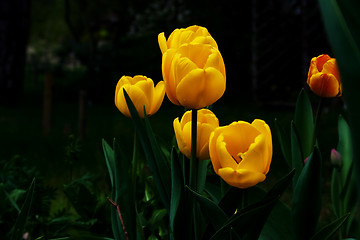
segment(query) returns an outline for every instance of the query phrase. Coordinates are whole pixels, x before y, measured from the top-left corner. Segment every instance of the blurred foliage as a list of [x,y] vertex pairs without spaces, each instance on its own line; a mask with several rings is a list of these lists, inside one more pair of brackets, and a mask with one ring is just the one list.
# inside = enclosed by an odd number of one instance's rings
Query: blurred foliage
[[110,224],[108,216],[109,210],[109,205],[106,199],[104,188],[96,185],[96,183],[102,182],[93,175],[87,174],[59,188],[51,187],[43,177],[39,173],[35,166],[21,156],[16,155],[11,160],[1,160],[2,167],[0,171],[0,193],[1,197],[0,206],[0,234],[8,238],[14,225],[23,203],[25,199],[25,194],[31,180],[35,175],[37,179],[29,217],[24,231],[29,233],[31,238],[42,237],[46,239],[71,235],[79,233],[93,233],[103,234],[111,236],[111,232],[106,230]]

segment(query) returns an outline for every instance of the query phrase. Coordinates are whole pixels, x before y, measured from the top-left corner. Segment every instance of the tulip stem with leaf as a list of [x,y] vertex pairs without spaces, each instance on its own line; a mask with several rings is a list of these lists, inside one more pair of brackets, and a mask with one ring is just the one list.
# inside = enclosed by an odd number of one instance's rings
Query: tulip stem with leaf
[[316,143],[316,139],[318,134],[318,127],[320,118],[323,106],[323,99],[324,98],[320,97],[319,100],[315,114],[314,124],[313,135],[311,149],[313,149]]
[[190,188],[195,191],[197,191],[197,173],[198,167],[197,150],[197,115],[198,109],[194,109],[190,112],[192,112],[191,132],[191,149],[190,168]]

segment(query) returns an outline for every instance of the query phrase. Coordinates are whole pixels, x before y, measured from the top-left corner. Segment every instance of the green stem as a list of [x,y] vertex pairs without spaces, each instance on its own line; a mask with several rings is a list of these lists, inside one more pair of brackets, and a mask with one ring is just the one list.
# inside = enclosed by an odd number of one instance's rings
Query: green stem
[[192,112],[191,132],[191,149],[190,168],[190,179],[189,184],[190,182],[190,188],[195,191],[197,191],[197,181],[198,165],[198,161],[196,156],[197,148],[196,150],[197,144],[197,111],[195,108]]
[[316,139],[318,134],[318,127],[320,116],[322,110],[323,104],[323,99],[324,98],[320,97],[317,108],[315,115],[314,131],[313,133],[312,146],[311,144],[312,148],[312,149],[311,153],[312,152],[314,147],[316,143]]
[[136,193],[136,180],[139,166],[139,162],[137,160],[137,135],[135,130],[134,135],[133,149],[132,164],[132,181],[134,192],[135,195]]
[[[190,169],[190,175],[189,184],[191,189],[197,192],[198,190],[197,175],[198,177],[198,164],[199,166],[198,160],[196,156],[197,148],[196,150],[197,144],[197,111],[199,110],[193,109],[192,112],[191,133],[191,148]],[[197,239],[198,234],[197,229],[197,210],[196,212],[197,207],[195,199],[191,196],[190,203],[190,209],[192,209],[190,224],[190,227],[193,231],[190,230],[190,233],[193,239]]]

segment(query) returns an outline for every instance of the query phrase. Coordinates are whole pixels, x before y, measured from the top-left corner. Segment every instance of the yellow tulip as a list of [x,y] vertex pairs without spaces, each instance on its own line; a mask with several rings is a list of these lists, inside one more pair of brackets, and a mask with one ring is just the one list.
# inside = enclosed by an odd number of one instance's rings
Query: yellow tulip
[[320,55],[320,56],[312,58],[311,61],[308,73],[307,83],[312,91],[317,95],[321,97],[334,97],[341,96],[342,92],[342,85],[338,68],[335,57],[334,59],[325,54]]
[[154,83],[152,79],[141,75],[137,75],[133,77],[127,76],[122,76],[118,82],[116,86],[115,95],[115,104],[118,109],[127,117],[131,117],[126,101],[124,96],[123,89],[125,89],[130,98],[134,105],[140,117],[144,118],[144,107],[148,116],[152,115],[157,112],[161,105],[165,94],[165,86],[163,81],[159,81],[155,88]]
[[218,49],[208,44],[191,43],[189,44],[183,44],[177,49],[169,49],[163,54],[162,61],[162,72],[166,88],[166,93],[169,99],[173,104],[183,106],[190,109],[199,109],[210,105],[217,101],[224,93],[226,86],[226,78],[224,61]]
[[268,125],[262,120],[256,119],[251,124],[243,121],[233,122],[232,124],[225,126],[216,128],[211,134],[209,142],[209,151],[214,170],[225,182],[232,186],[240,188],[248,188],[255,185],[260,182],[264,181],[269,170],[272,157],[272,140],[271,131]]
[[187,43],[194,43],[209,44],[215,47],[216,48],[218,48],[216,41],[214,40],[206,28],[204,27],[194,25],[186,28],[175,29],[170,35],[167,41],[163,32],[158,35],[158,40],[160,48],[162,53],[164,53],[169,49],[173,48],[175,49],[179,48],[182,44]]
[[[197,152],[196,155],[199,160],[209,159],[209,138],[211,133],[215,128],[219,126],[219,122],[217,118],[214,113],[207,109],[199,109],[197,116],[197,144],[196,148]],[[179,122],[179,118],[176,118],[173,123],[175,134],[179,149],[186,157],[190,159],[191,155],[191,120],[192,118],[191,111],[186,111]]]

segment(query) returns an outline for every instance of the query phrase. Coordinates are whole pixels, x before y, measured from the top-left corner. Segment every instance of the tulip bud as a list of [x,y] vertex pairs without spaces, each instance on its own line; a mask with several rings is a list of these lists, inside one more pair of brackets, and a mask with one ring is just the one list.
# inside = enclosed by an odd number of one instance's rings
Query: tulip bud
[[340,153],[334,149],[331,150],[330,158],[331,164],[336,168],[340,169],[342,166],[342,157]]
[[148,116],[152,115],[157,112],[161,105],[165,94],[165,86],[163,81],[158,82],[155,88],[154,83],[152,79],[139,75],[133,76],[135,77],[124,76],[118,81],[115,92],[115,104],[120,111],[127,117],[131,117],[125,98],[123,91],[124,88],[134,105],[140,117],[144,118],[144,106]]
[[[209,159],[209,138],[211,133],[215,128],[219,126],[219,122],[217,118],[214,113],[207,109],[199,109],[197,117],[197,142],[196,151],[197,149],[196,157],[200,160],[204,160]],[[191,124],[192,122],[191,111],[186,111],[179,122],[179,118],[176,118],[173,123],[175,134],[179,149],[186,157],[190,159],[191,155]]]
[[341,96],[342,92],[342,86],[339,72],[335,57],[334,59],[325,54],[319,56],[311,59],[310,67],[308,73],[307,83],[312,91],[317,95],[321,97],[336,97]]

